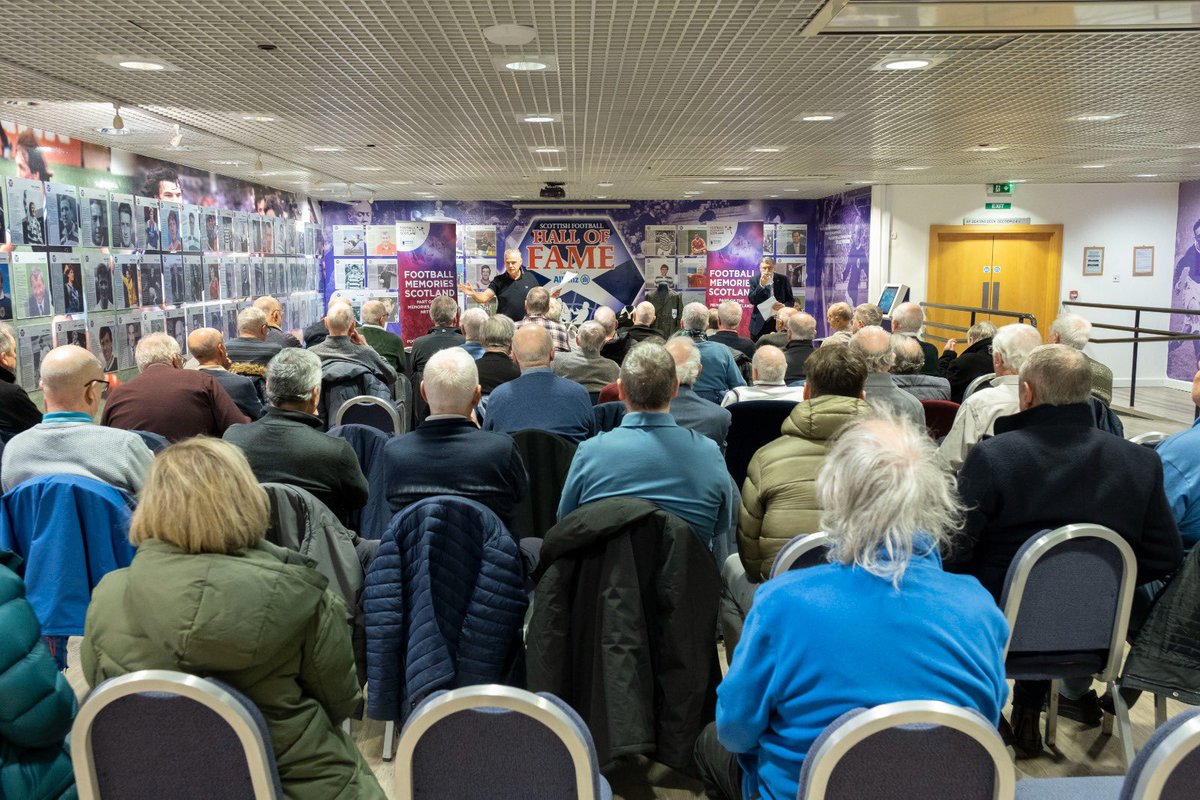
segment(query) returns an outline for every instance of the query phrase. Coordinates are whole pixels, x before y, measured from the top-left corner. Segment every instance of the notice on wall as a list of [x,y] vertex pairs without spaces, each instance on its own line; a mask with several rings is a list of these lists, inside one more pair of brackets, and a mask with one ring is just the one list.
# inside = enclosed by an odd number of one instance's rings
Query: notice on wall
[[397,273],[396,278],[397,293],[400,303],[400,333],[406,346],[411,345],[415,339],[427,332],[430,325],[429,310],[432,300],[439,295],[457,297],[456,238],[456,224],[452,222],[396,222],[395,236]]
[[758,273],[763,254],[764,231],[762,222],[754,221],[712,223],[708,225],[707,247],[706,306],[713,308],[728,300],[737,301],[744,309],[739,331],[742,336],[748,336],[751,310],[748,300],[751,279]]

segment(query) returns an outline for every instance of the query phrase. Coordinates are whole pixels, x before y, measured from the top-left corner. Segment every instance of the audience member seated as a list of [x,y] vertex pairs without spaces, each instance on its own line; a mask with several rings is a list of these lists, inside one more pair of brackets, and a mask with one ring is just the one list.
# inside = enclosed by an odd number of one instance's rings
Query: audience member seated
[[[1165,494],[1180,532],[1184,547],[1189,550],[1200,540],[1200,416],[1191,428],[1168,437],[1157,446],[1156,451],[1163,465]],[[1193,378],[1191,393],[1192,402],[1200,408],[1200,370]],[[1093,396],[1096,390],[1093,382]]]
[[[1075,314],[1064,313],[1056,319],[1050,330],[1049,343],[1066,345],[1082,352],[1090,339],[1093,324],[1085,318]],[[1111,404],[1113,385],[1113,374],[1110,368],[1085,354],[1084,355],[1092,372],[1092,394],[1107,405]]]
[[696,740],[696,761],[711,798],[769,798],[787,800],[797,797],[799,774],[815,738],[834,720],[851,709],[905,700],[941,701],[974,710],[996,725],[1008,694],[1003,653],[1009,633],[1003,615],[975,580],[943,572],[938,548],[951,539],[962,508],[926,434],[902,419],[864,421],[851,425],[835,439],[818,474],[816,500],[823,509],[821,527],[833,540],[827,564],[791,571],[767,582],[754,597],[744,634],[718,692],[716,719]]
[[76,711],[75,693],[43,641],[37,616],[27,600],[24,583],[17,573],[21,567],[21,557],[0,549],[0,685],[4,693],[0,707],[0,794],[12,800],[35,800],[76,797],[71,757],[66,743]]
[[302,346],[300,342],[293,334],[282,331],[283,315],[283,308],[279,301],[271,295],[264,295],[253,301],[253,306],[263,312],[266,317],[268,326],[266,341],[270,344],[277,344],[282,348]]
[[478,501],[492,510],[511,530],[513,507],[529,493],[527,473],[519,449],[508,435],[480,430],[469,416],[481,397],[475,361],[461,348],[449,348],[433,355],[426,364],[419,390],[431,413],[415,430],[386,442],[382,456],[387,477],[387,501],[393,514],[420,500],[437,495],[454,495]]
[[[311,324],[302,331],[303,344],[305,348],[310,348],[324,341],[328,334],[326,323],[326,317],[322,317],[321,319]],[[343,297],[332,297],[328,303],[326,314],[337,304],[346,304],[349,302]]]
[[29,429],[42,421],[42,414],[25,391],[16,381],[17,357],[17,344],[11,327],[6,323],[0,322],[0,442],[7,440],[16,434]]
[[[938,362],[938,349],[932,344],[924,341],[919,338],[924,321],[923,311],[920,305],[914,302],[905,302],[896,307],[891,314],[891,329],[893,334],[901,334],[910,338],[917,343],[923,355],[922,362],[918,369],[919,373],[931,376],[941,376],[941,372]],[[950,399],[946,398],[928,398],[931,399]]]
[[67,474],[96,479],[134,496],[141,490],[154,456],[136,433],[93,424],[107,382],[97,357],[76,345],[62,345],[46,355],[41,366],[41,383],[47,412],[41,423],[15,436],[4,448],[0,479],[4,493],[29,479],[45,475]]
[[741,401],[764,400],[783,400],[800,401],[803,397],[803,389],[787,386],[784,380],[787,368],[786,354],[778,347],[760,344],[756,349],[752,362],[752,385],[733,389],[724,396],[721,406],[728,406]]
[[606,306],[598,306],[595,311],[592,320],[602,326],[605,334],[605,342],[601,349],[601,355],[615,362],[619,365],[631,343],[627,340],[624,331],[618,333],[618,325],[616,313],[610,308]]
[[356,362],[364,366],[380,381],[390,388],[394,388],[397,373],[374,349],[370,347],[357,331],[357,324],[352,307],[347,301],[330,307],[325,319],[328,335],[322,343],[309,347],[308,351],[318,356],[322,363],[347,360]]
[[619,427],[580,444],[567,477],[557,515],[560,521],[580,506],[601,499],[625,496],[640,497],[687,521],[712,550],[715,537],[727,535],[734,525],[734,488],[717,445],[697,432],[679,427],[668,410],[678,387],[676,364],[664,346],[646,342],[631,348],[623,363],[617,388],[628,410]]
[[483,396],[488,396],[495,388],[520,376],[520,369],[511,358],[512,341],[516,327],[511,319],[503,315],[493,315],[482,325],[481,334],[484,353],[477,361],[478,376]]
[[[1008,567],[1022,544],[1039,532],[1073,523],[1095,523],[1109,527],[1129,542],[1137,559],[1137,583],[1143,585],[1171,574],[1182,561],[1182,544],[1163,489],[1163,468],[1155,452],[1096,428],[1088,403],[1092,385],[1091,370],[1083,354],[1062,344],[1036,348],[1023,359],[1019,374],[1019,413],[996,421],[996,436],[972,447],[959,476],[959,491],[967,511],[961,545],[950,553],[951,568],[974,576],[999,601]],[[1032,757],[1041,751],[1039,717],[1049,682],[1017,682],[1011,722],[1017,756]],[[1101,716],[1090,678],[1063,681],[1061,706],[1097,725]],[[997,352],[1007,348],[1007,325],[995,336]],[[1142,604],[1147,606],[1149,592],[1138,592]]]
[[415,339],[411,351],[410,362],[413,376],[422,373],[426,363],[432,355],[446,348],[460,346],[466,342],[465,338],[455,325],[460,308],[456,299],[448,295],[440,295],[432,300],[429,311],[434,327],[426,334]]
[[480,307],[473,307],[462,313],[461,320],[462,331],[465,341],[459,346],[467,351],[477,361],[485,352],[485,348],[482,342],[482,327],[489,317],[487,311]]
[[683,307],[681,335],[692,339],[700,351],[702,366],[701,374],[693,388],[699,396],[716,404],[720,403],[726,393],[732,388],[745,385],[745,381],[737,367],[733,350],[725,345],[710,341],[705,333],[708,323],[709,311],[703,303],[690,303]]
[[890,335],[880,327],[872,325],[860,328],[852,337],[850,345],[865,361],[868,371],[865,387],[865,399],[871,407],[882,413],[905,417],[920,429],[924,428],[924,410],[919,400],[911,394],[897,387],[891,376],[894,360]]
[[727,559],[722,570],[723,586],[721,616],[726,652],[731,654],[738,641],[746,614],[752,603],[757,585],[769,578],[776,554],[793,536],[820,531],[820,510],[814,487],[818,472],[825,460],[829,441],[848,423],[871,414],[871,408],[863,399],[863,387],[867,377],[867,365],[854,347],[820,347],[809,360],[810,373],[803,390],[804,397],[781,426],[781,437],[759,449],[752,457],[742,489],[738,528],[738,552]]
[[678,426],[695,431],[713,440],[724,454],[732,415],[729,411],[712,403],[696,394],[693,387],[702,373],[701,356],[696,344],[688,337],[675,337],[667,342],[667,349],[674,359],[679,387],[676,395],[670,402],[669,411]]
[[1016,413],[1019,409],[1019,371],[1030,353],[1042,343],[1037,329],[1025,324],[1010,324],[999,329],[992,340],[992,369],[997,377],[987,386],[978,389],[959,407],[950,431],[941,444],[940,453],[955,470],[961,466],[969,450],[981,439],[994,433],[996,419]]
[[804,380],[806,376],[805,367],[806,360],[814,350],[813,341],[816,328],[816,321],[812,316],[804,312],[796,312],[788,316],[787,327],[787,343],[783,350],[787,365],[784,379],[785,383],[790,384]]
[[864,303],[855,307],[850,326],[850,330],[852,335],[865,327],[882,327],[883,315],[881,310],[877,305],[870,303]]
[[351,738],[338,727],[362,702],[352,651],[348,609],[304,556],[263,541],[269,514],[268,500],[238,449],[218,440],[199,438],[171,446],[157,457],[131,524],[130,539],[138,548],[131,566],[108,574],[94,591],[81,650],[83,676],[93,688],[104,680],[146,669],[174,670],[219,678],[247,696],[264,714],[285,796],[302,800],[383,800],[385,796]]
[[[926,362],[925,343],[921,342],[911,335],[893,333],[890,343],[894,361],[892,379],[895,386],[921,400],[950,400],[950,386],[948,380],[936,374],[925,374],[924,369]],[[933,361],[936,370],[936,348]]]
[[229,426],[250,421],[237,407],[227,393],[211,375],[197,370],[184,370],[180,347],[175,339],[164,333],[156,333],[145,337],[136,345],[135,356],[139,374],[128,382],[111,390],[101,417],[101,424],[130,431],[145,431],[158,434],[173,442],[197,435],[222,436]]
[[567,352],[571,349],[566,328],[561,322],[551,319],[547,316],[551,301],[550,294],[545,288],[537,287],[529,290],[525,299],[525,317],[516,324],[517,331],[530,326],[542,327],[550,336],[554,350],[560,352]]
[[346,524],[352,513],[365,505],[368,495],[368,482],[349,443],[324,433],[322,422],[316,414],[321,388],[322,373],[320,360],[311,350],[291,349],[283,350],[270,364],[267,373],[267,394],[270,405],[262,418],[254,423],[232,426],[224,435],[225,440],[239,447],[245,455],[256,478],[263,483],[281,483],[299,487],[313,494]]
[[242,310],[237,316],[238,338],[227,341],[225,346],[229,358],[235,363],[256,365],[265,367],[276,353],[283,349],[281,345],[267,340],[269,327],[266,313],[254,306]]
[[187,338],[188,350],[197,363],[199,371],[211,375],[227,393],[241,411],[251,419],[257,419],[263,415],[263,405],[255,381],[245,376],[231,373],[227,371],[232,364],[225,348],[225,344],[220,332],[212,328],[200,328],[192,331]]
[[826,313],[827,322],[830,333],[822,341],[821,346],[832,344],[848,344],[853,333],[851,329],[854,312],[850,305],[844,302],[838,302],[829,306]]
[[395,371],[397,375],[407,373],[407,361],[403,341],[401,337],[386,330],[388,315],[388,307],[381,300],[370,300],[362,305],[361,313],[362,323],[357,329],[367,344],[373,348]]
[[786,347],[788,341],[787,328],[788,319],[800,311],[792,307],[786,306],[778,310],[773,320],[773,332],[765,334],[755,342],[756,349],[769,345],[782,350]]
[[[611,359],[619,365],[630,348],[638,343],[649,340],[661,340],[662,336],[655,326],[656,316],[654,304],[648,301],[643,301],[634,307],[631,319],[633,324],[607,343],[601,351],[601,355]],[[615,313],[607,307],[602,307],[596,310],[594,321],[605,324],[604,320],[611,318],[614,332],[616,323]],[[610,331],[606,326],[606,332]]]
[[742,305],[736,301],[728,300],[719,304],[716,310],[718,322],[717,331],[709,337],[710,341],[721,343],[736,351],[743,353],[747,358],[752,358],[755,350],[755,343],[750,339],[740,335],[739,329],[743,313]]
[[586,389],[578,383],[555,375],[551,369],[554,352],[550,333],[542,326],[536,324],[523,327],[515,332],[512,345],[514,358],[521,371],[521,376],[494,389],[487,403],[484,418],[484,430],[510,433],[528,429],[542,430],[559,435],[573,442],[579,442],[593,434],[595,423],[591,400]]
[[616,380],[619,375],[619,366],[616,362],[602,356],[600,352],[604,342],[604,328],[598,323],[591,321],[581,324],[576,337],[577,349],[557,355],[552,362],[552,370],[556,375],[579,383],[590,393],[598,393],[606,385]]
[[953,402],[961,403],[964,391],[976,378],[993,372],[992,345],[997,329],[992,322],[984,321],[972,325],[967,331],[967,347],[960,356],[956,352],[957,340],[952,338],[946,341],[944,351],[939,360],[939,367],[943,376],[947,378],[951,387],[951,398]]

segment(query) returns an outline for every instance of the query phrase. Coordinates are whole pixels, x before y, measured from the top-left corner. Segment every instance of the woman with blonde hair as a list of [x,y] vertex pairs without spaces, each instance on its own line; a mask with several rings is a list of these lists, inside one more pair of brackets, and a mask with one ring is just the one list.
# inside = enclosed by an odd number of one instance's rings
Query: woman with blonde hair
[[262,540],[268,525],[269,504],[265,491],[257,484],[244,456],[233,444],[199,436],[176,443],[156,457],[131,522],[130,539],[139,548],[130,567],[108,574],[96,589],[89,608],[81,654],[85,676],[93,687],[106,679],[143,669],[167,669],[221,679],[248,696],[264,714],[286,796],[292,800],[384,798],[383,792],[351,740],[337,725],[354,711],[361,698],[354,665],[346,607],[306,558]]

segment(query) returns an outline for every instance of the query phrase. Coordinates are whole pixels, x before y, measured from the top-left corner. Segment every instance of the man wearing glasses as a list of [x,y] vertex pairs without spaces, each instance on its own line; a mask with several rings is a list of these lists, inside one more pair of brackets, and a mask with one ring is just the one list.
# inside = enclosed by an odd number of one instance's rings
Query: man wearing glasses
[[50,351],[42,361],[40,387],[43,391],[46,411],[42,422],[12,438],[5,447],[0,469],[0,484],[5,492],[28,479],[51,474],[70,474],[99,480],[132,495],[141,490],[154,456],[136,433],[95,424],[95,415],[108,385],[98,360],[91,352],[74,345],[64,345]]

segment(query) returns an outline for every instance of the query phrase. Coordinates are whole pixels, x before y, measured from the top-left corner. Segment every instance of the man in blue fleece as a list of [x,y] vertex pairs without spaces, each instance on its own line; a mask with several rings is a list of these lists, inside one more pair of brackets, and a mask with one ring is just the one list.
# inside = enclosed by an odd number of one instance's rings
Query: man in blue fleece
[[580,384],[554,374],[551,368],[554,350],[550,334],[542,327],[530,325],[516,331],[512,340],[513,357],[522,371],[520,377],[498,386],[492,391],[484,413],[484,430],[511,433],[528,429],[548,431],[577,443],[591,436],[595,425],[591,399],[586,389]]
[[765,583],[757,593],[727,675],[718,690],[716,721],[700,735],[694,752],[710,798],[792,800],[797,796],[800,770],[810,747],[825,727],[848,710],[906,700],[938,700],[975,710],[996,725],[1008,694],[1003,662],[1008,626],[992,598],[975,579],[943,572],[938,549],[955,532],[962,509],[930,439],[905,421],[870,419],[850,425],[831,447],[817,482],[823,528],[833,540],[828,564],[790,572]]

